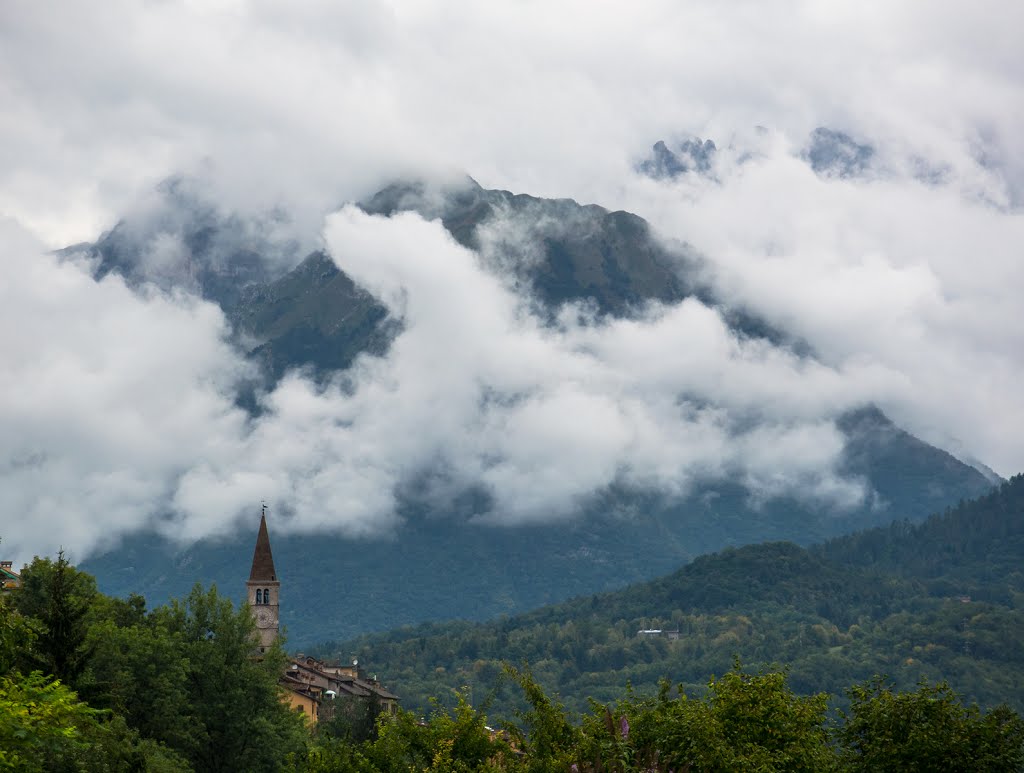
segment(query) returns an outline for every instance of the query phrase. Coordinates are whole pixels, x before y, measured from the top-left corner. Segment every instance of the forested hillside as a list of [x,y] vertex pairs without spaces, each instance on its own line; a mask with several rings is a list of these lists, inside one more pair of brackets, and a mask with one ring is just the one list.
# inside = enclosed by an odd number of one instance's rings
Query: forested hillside
[[[886,673],[900,686],[910,688],[921,678],[947,679],[955,689],[986,706],[1006,701],[1020,709],[1024,704],[1024,653],[1019,644],[1024,625],[1024,477],[1019,475],[989,495],[945,511],[917,525],[901,522],[855,534],[806,549],[785,542],[755,545],[704,556],[668,576],[619,591],[587,597],[485,624],[450,623],[423,625],[321,647],[324,652],[357,656],[374,664],[403,686],[407,706],[423,706],[427,696],[450,694],[452,689],[467,685],[480,701],[500,683],[501,662],[529,662],[540,683],[560,694],[571,709],[585,710],[588,697],[609,701],[628,681],[641,693],[652,692],[662,677],[698,690],[711,673],[723,674],[737,655],[747,664],[787,665],[793,687],[804,695],[824,690],[839,695],[845,684]],[[640,628],[680,632],[677,640],[664,635],[637,635]],[[495,708],[508,710],[507,693],[497,689]]]

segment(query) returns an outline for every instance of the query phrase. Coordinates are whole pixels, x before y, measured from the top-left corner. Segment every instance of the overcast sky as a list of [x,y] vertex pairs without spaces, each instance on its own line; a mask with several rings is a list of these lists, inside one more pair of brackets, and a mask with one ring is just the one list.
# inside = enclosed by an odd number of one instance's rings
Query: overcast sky
[[[847,408],[872,400],[921,437],[1011,475],[1024,469],[1024,217],[1024,60],[1018,49],[1024,6],[1015,2],[636,2],[617,7],[589,2],[253,2],[218,0],[39,4],[10,0],[0,4],[0,466],[1,550],[23,557],[64,545],[81,554],[170,510],[190,538],[218,532],[262,497],[295,511],[294,528],[374,535],[395,527],[394,492],[439,460],[447,476],[434,484],[440,507],[462,485],[483,485],[497,504],[479,519],[515,523],[569,517],[581,503],[615,481],[681,493],[700,476],[737,476],[766,495],[797,489],[833,508],[856,500],[864,491],[833,473],[842,446],[831,420]],[[267,415],[255,423],[233,406],[232,387],[250,366],[225,341],[226,323],[217,309],[186,294],[130,290],[114,276],[98,282],[87,265],[56,261],[46,250],[95,238],[142,203],[160,180],[176,172],[195,176],[224,212],[289,211],[304,245],[324,244],[341,266],[408,323],[387,359],[358,364],[346,389],[321,390],[295,375],[266,397]],[[552,332],[532,318],[522,299],[433,224],[411,215],[384,221],[342,206],[397,176],[470,173],[484,186],[625,208],[649,219],[666,239],[685,240],[704,256],[718,292],[807,340],[819,356],[815,363],[734,341],[715,313],[693,302],[600,327],[573,318]],[[712,175],[653,182],[634,171],[655,141],[711,137],[720,149]],[[877,150],[871,168],[851,179],[815,174],[799,154],[818,125],[840,130]],[[478,390],[518,398],[481,409]],[[678,395],[692,395],[697,409],[680,413]]]

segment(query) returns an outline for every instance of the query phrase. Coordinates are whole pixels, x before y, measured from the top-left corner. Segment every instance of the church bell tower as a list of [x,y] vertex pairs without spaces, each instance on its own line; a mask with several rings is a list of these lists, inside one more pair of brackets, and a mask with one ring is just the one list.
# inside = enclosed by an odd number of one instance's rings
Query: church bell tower
[[260,653],[265,652],[279,635],[279,596],[280,584],[275,571],[266,521],[266,508],[264,504],[249,579],[246,584],[248,601],[256,621]]

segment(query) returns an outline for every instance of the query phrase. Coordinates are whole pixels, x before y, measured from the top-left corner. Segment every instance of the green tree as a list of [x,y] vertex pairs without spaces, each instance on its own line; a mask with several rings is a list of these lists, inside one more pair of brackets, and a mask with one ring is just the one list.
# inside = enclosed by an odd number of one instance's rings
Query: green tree
[[368,698],[359,698],[354,696],[340,697],[321,706],[316,732],[320,738],[339,738],[355,744],[376,740],[377,734],[377,720],[384,708],[375,693]]
[[189,706],[189,743],[182,751],[195,769],[215,773],[221,771],[262,773],[282,769],[288,755],[302,755],[308,739],[303,719],[283,702],[278,680],[287,660],[279,642],[257,658],[255,624],[248,607],[234,608],[231,601],[219,596],[214,586],[204,591],[198,583],[184,601],[173,601],[170,607],[156,611],[156,622],[177,638],[186,663],[185,678]]
[[37,630],[33,647],[22,649],[25,670],[37,668],[72,686],[76,685],[79,677],[86,668],[91,652],[86,640],[92,603],[98,595],[93,577],[72,567],[60,550],[56,562],[37,557],[25,569],[22,575],[22,587],[13,594],[17,611],[35,623]]
[[29,676],[0,677],[0,770],[22,771],[43,770],[71,760],[87,748],[78,726],[95,721],[95,713],[77,699],[72,691],[55,681],[47,679],[37,672]]
[[517,713],[527,729],[527,734],[515,733],[516,745],[526,752],[528,761],[527,768],[532,773],[542,773],[567,770],[578,757],[578,750],[583,738],[580,729],[569,722],[562,704],[548,696],[527,668],[518,669],[506,663],[504,674],[522,689],[529,708]]
[[82,773],[126,773],[145,770],[155,773],[185,773],[191,769],[180,758],[159,745],[142,740],[117,717],[109,717],[79,701],[75,693],[59,682],[35,672],[27,676],[15,675],[0,677],[0,771]]
[[509,745],[500,734],[496,734],[487,727],[485,715],[473,709],[459,692],[456,706],[449,711],[436,705],[428,721],[422,722],[409,712],[401,711],[394,717],[383,715],[378,721],[378,736],[376,740],[363,746],[364,752],[373,769],[390,773],[406,773],[411,770],[453,773],[469,773],[477,771],[520,770],[519,764]]
[[785,673],[773,672],[753,674],[744,673],[738,664],[721,678],[710,680],[707,697],[692,701],[680,690],[678,697],[671,699],[668,683],[663,683],[658,699],[627,698],[615,709],[600,707],[584,722],[585,740],[580,747],[580,769],[619,771],[642,770],[688,770],[694,773],[712,771],[811,772],[836,770],[837,760],[824,724],[827,696],[798,697],[787,687]]
[[35,633],[24,617],[11,606],[5,596],[0,595],[0,675],[5,675],[13,669],[21,657],[22,653],[31,648]]
[[93,653],[82,694],[92,706],[110,710],[124,717],[127,723],[146,737],[185,752],[194,749],[194,709],[190,692],[190,673],[192,668],[180,634],[169,631],[165,615],[152,615],[135,624],[121,627],[110,620],[103,620],[93,625],[89,635]]
[[[287,769],[290,773],[378,773],[381,769],[375,765],[363,754],[361,746],[344,739],[336,737],[323,737],[304,755],[291,755]],[[402,772],[407,773],[408,768]]]
[[845,762],[851,771],[903,772],[912,773],[941,770],[951,773],[990,773],[1024,770],[1024,720],[1004,705],[984,714],[975,705],[965,707],[945,682],[933,686],[922,681],[913,692],[895,692],[887,680],[876,678],[847,690],[852,705],[839,732]]

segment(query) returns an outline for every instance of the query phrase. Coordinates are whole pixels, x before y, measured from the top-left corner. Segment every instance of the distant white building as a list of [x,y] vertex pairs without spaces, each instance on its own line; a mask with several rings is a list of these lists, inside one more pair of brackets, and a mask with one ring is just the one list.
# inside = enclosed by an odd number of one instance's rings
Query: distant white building
[[637,633],[637,637],[664,637],[672,640],[676,640],[680,638],[680,633],[678,629],[670,631],[661,629],[640,629]]

